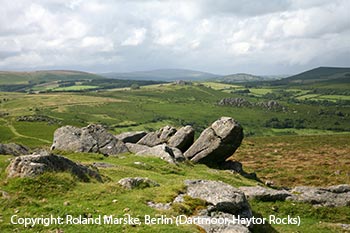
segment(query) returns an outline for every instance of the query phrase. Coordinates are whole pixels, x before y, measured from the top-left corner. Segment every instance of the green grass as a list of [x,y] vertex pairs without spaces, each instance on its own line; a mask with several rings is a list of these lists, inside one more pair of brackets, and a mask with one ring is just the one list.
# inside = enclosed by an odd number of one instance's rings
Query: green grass
[[75,86],[64,87],[60,87],[52,89],[55,91],[78,91],[85,90],[94,89],[98,88],[98,86],[94,86],[82,85],[73,85]]
[[[221,180],[235,186],[242,185],[253,185],[254,182],[233,174],[208,168],[203,165],[194,166],[185,164],[179,166],[171,165],[157,158],[149,158],[130,155],[106,158],[100,155],[77,153],[73,154],[65,153],[68,158],[88,164],[97,161],[101,161],[116,165],[115,167],[106,169],[99,169],[106,182],[104,183],[83,183],[78,181],[68,173],[47,173],[36,178],[13,178],[0,182],[0,189],[8,192],[11,198],[7,199],[0,199],[2,218],[0,227],[4,232],[11,231],[31,232],[36,231],[47,231],[59,228],[68,232],[93,232],[120,231],[127,229],[133,232],[198,232],[195,226],[156,225],[152,226],[141,225],[136,227],[119,225],[110,226],[104,225],[75,226],[70,225],[45,227],[37,226],[32,229],[27,229],[9,223],[9,218],[15,211],[20,216],[49,216],[50,214],[63,216],[70,214],[75,216],[90,214],[95,217],[99,214],[121,216],[126,213],[125,208],[130,209],[126,212],[136,217],[137,216],[164,214],[170,216],[178,214],[175,210],[160,212],[147,206],[147,201],[164,202],[170,202],[183,188],[183,180],[188,179],[200,179]],[[118,180],[125,177],[137,177],[135,176],[147,177],[158,182],[161,186],[137,190],[126,190],[117,185]],[[4,178],[4,169],[8,163],[7,159],[0,157],[0,176]],[[135,161],[140,162],[144,165],[135,165]],[[63,205],[68,201],[71,205]]]

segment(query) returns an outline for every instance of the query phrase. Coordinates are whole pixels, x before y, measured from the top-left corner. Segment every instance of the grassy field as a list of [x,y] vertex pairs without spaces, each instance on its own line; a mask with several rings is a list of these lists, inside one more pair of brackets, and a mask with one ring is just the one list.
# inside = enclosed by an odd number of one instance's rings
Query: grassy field
[[[235,90],[241,90],[246,87],[208,82],[203,84],[184,85],[156,84],[134,90],[122,88],[96,92],[30,94],[10,92],[0,92],[0,142],[14,142],[23,144],[32,148],[50,148],[55,129],[64,125],[85,126],[90,123],[98,123],[103,125],[112,133],[140,130],[152,131],[167,125],[179,127],[190,123],[196,130],[196,137],[205,128],[221,116],[230,116],[239,121],[244,128],[245,138],[242,145],[232,158],[242,162],[246,171],[255,172],[262,181],[272,180],[277,187],[303,185],[326,185],[350,183],[350,145],[350,110],[348,105],[320,105],[289,101],[299,98],[300,101],[324,96],[335,101],[340,95],[311,94],[306,90],[296,88],[284,90],[274,87],[250,87],[248,94],[230,93]],[[256,185],[257,181],[247,179],[237,174],[225,171],[211,169],[203,165],[182,164],[178,166],[168,164],[158,158],[145,158],[127,154],[116,157],[106,157],[95,154],[57,152],[75,161],[90,165],[94,162],[104,162],[116,165],[111,168],[101,168],[100,171],[104,178],[104,183],[91,182],[83,183],[66,173],[53,174],[49,173],[33,179],[6,179],[5,170],[11,156],[0,156],[0,189],[8,193],[10,198],[0,198],[0,232],[91,232],[201,232],[194,226],[185,226],[177,227],[172,225],[152,226],[57,226],[45,227],[39,226],[31,229],[10,225],[8,217],[15,213],[21,216],[27,216],[79,214],[85,215],[112,214],[119,216],[128,213],[134,216],[165,214],[169,216],[196,211],[192,202],[164,212],[154,210],[146,205],[147,201],[170,202],[183,188],[183,180],[188,179],[204,179],[221,180],[237,187],[243,185]],[[298,204],[287,202],[267,203],[252,201],[251,205],[256,216],[274,214],[281,216],[298,215],[302,220],[301,227],[277,225],[272,226],[277,232],[341,232],[338,223],[350,223],[350,211],[348,207],[328,208],[314,208],[307,204]],[[271,100],[271,95],[276,95],[280,104],[286,107],[287,111],[272,111],[261,108],[221,106],[217,104],[223,97],[244,98],[252,102],[265,102]],[[129,191],[121,188],[117,183],[119,179],[128,176],[146,176],[158,182],[160,187]],[[45,116],[46,121],[18,121],[24,116]],[[254,232],[264,232],[260,227]],[[272,232],[270,225],[265,232]],[[277,129],[272,123],[278,123]]]

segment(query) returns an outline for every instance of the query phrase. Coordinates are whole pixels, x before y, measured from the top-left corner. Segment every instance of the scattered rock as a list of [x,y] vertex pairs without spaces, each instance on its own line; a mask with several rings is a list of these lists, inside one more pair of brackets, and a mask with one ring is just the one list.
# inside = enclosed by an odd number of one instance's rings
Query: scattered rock
[[185,157],[196,163],[197,162],[206,164],[210,166],[218,166],[223,163],[226,159],[232,155],[240,145],[243,138],[243,130],[241,126],[233,119],[229,117],[222,117],[216,121],[209,127],[203,131],[199,137],[189,149],[184,153]]
[[223,98],[225,99],[221,99],[218,103],[218,105],[226,105],[238,107],[243,107],[252,106],[252,103],[251,103],[245,99],[243,98]]
[[173,127],[167,125],[167,126],[164,127],[160,129],[155,132],[151,132],[149,133],[136,143],[143,145],[145,145],[151,147],[161,144],[165,143],[175,134],[177,130]]
[[140,151],[135,155],[150,156],[158,157],[170,163],[174,163],[182,161],[186,160],[185,159],[185,158],[180,150],[176,148],[170,147],[165,144],[161,144],[163,145],[158,145],[147,149],[142,151]]
[[116,139],[116,138],[100,125],[91,124],[86,127],[80,129],[76,127],[70,126],[65,126],[60,128],[55,131],[54,136],[53,144],[51,148],[52,150],[55,149],[67,151],[84,152],[101,153],[105,155],[115,155],[129,151],[123,142]]
[[239,189],[244,192],[247,198],[252,199],[257,199],[257,200],[269,202],[270,200],[271,202],[278,201],[283,201],[288,197],[292,195],[287,191],[285,190],[277,190],[266,188],[260,186],[256,186],[254,187],[240,187]]
[[136,143],[143,137],[147,134],[145,131],[138,131],[136,132],[127,132],[116,135],[115,136],[118,140],[123,141],[125,143]]
[[148,204],[147,205],[152,208],[159,210],[169,210],[171,207],[171,203],[164,203],[166,204],[160,203],[155,203],[151,201],[150,201],[146,203]]
[[78,164],[62,156],[47,153],[42,155],[30,155],[20,156],[13,159],[10,164],[7,168],[8,177],[34,177],[42,174],[45,172],[69,172],[76,176],[81,180],[87,182],[92,177],[96,179],[97,181],[102,182],[102,179],[98,172],[80,164]]
[[124,178],[118,181],[118,185],[119,184],[125,188],[128,189],[134,189],[136,188],[141,189],[151,187],[159,186],[160,185],[156,182],[147,178],[139,177],[133,177],[135,178],[127,177],[129,178]]
[[8,143],[10,144],[0,144],[0,155],[12,155],[17,156],[29,154],[29,149],[26,147],[25,146],[13,143]]
[[6,199],[10,198],[10,196],[6,191],[0,190],[1,197],[4,199]]
[[129,151],[136,154],[137,153],[144,150],[150,149],[151,147],[144,145],[132,143],[125,143],[125,144]]
[[193,127],[189,125],[188,125],[181,128],[169,139],[168,144],[169,146],[178,148],[179,149],[183,152],[184,152],[192,145],[194,141],[194,137],[195,131]]
[[310,203],[310,204],[322,206],[350,206],[350,186],[345,184],[344,185],[340,185],[327,187],[323,188],[319,187],[314,187],[300,186],[296,187],[291,190],[291,196],[286,198],[293,201]]
[[265,109],[271,111],[286,111],[286,108],[283,106],[278,102],[274,100],[271,100],[267,102],[259,102],[253,103],[255,102],[250,102],[247,100],[243,98],[223,98],[225,99],[221,99],[218,103],[218,105],[226,106],[241,107],[257,107]]
[[94,162],[92,165],[97,168],[108,168],[115,167],[115,165],[109,163],[101,162]]

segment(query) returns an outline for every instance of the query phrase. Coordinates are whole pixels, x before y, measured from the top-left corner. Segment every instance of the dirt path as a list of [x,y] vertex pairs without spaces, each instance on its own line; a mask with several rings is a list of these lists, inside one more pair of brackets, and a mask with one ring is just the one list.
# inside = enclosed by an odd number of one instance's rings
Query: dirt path
[[28,136],[24,135],[19,133],[11,123],[12,122],[8,122],[7,125],[9,129],[10,129],[13,134],[19,137],[27,138],[31,139],[38,140],[45,143],[52,143],[49,141],[44,139]]

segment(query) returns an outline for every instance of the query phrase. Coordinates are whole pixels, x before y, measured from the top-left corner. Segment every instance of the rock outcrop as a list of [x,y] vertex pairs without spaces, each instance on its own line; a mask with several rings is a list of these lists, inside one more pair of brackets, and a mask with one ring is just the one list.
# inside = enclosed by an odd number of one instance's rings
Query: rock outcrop
[[196,163],[204,163],[210,166],[219,166],[229,157],[233,154],[240,145],[243,138],[243,130],[241,126],[233,119],[229,117],[222,117],[216,121],[209,127],[203,131],[199,137],[194,143],[184,154],[185,157]]
[[146,156],[153,156],[158,157],[170,163],[174,163],[183,161],[186,159],[185,158],[180,150],[176,148],[167,146],[166,144],[161,144],[163,145],[159,145],[152,147],[151,147],[145,150],[140,151],[135,155]]
[[218,103],[218,105],[224,106],[241,107],[255,107],[260,108],[271,111],[286,111],[286,108],[283,106],[278,102],[274,100],[271,100],[267,102],[250,102],[247,100],[243,98],[223,98],[225,99],[221,99]]
[[127,132],[116,135],[115,136],[118,140],[123,141],[125,143],[136,143],[147,134],[145,131],[139,131],[135,132]]
[[55,131],[53,143],[51,149],[55,149],[67,151],[82,152],[87,152],[100,153],[106,155],[115,155],[129,151],[123,142],[117,139],[105,129],[101,126],[92,124],[83,128],[79,128],[71,126],[65,126],[60,128]]
[[7,168],[8,177],[34,177],[42,174],[45,172],[70,172],[81,180],[86,182],[90,180],[90,177],[95,178],[97,181],[102,182],[102,179],[98,172],[80,164],[78,164],[62,156],[46,153],[42,154],[37,154],[20,156],[13,159]]
[[176,128],[172,127],[167,125],[167,126],[164,127],[160,129],[155,132],[151,132],[149,133],[136,143],[138,144],[145,145],[151,147],[161,144],[165,143],[177,132]]
[[17,156],[29,154],[29,149],[26,147],[25,146],[13,143],[8,143],[10,144],[0,144],[0,155],[12,155]]
[[270,202],[279,201],[283,201],[287,198],[291,196],[291,193],[285,190],[276,190],[259,186],[251,187],[243,187],[243,186],[239,188],[242,192],[244,192],[248,199],[254,199],[262,201]]
[[183,152],[184,152],[193,144],[194,140],[195,131],[193,127],[189,125],[188,125],[181,128],[169,139],[168,144],[169,146],[178,148],[179,149]]
[[300,186],[293,188],[290,192],[292,195],[286,199],[292,200],[290,201],[304,202],[319,206],[350,206],[350,185],[344,184],[343,185],[339,185],[327,187],[314,187]]
[[[204,200],[208,204],[207,208],[199,212],[195,217],[203,220],[203,224],[197,224],[207,232],[250,232],[248,228],[253,226],[241,225],[233,222],[233,217],[250,218],[253,216],[250,206],[243,192],[238,189],[220,181],[198,180],[185,180],[186,192],[175,198],[174,203],[179,202],[183,202],[183,197],[186,195],[192,198],[196,198]],[[213,223],[213,218],[220,219],[227,219],[225,220],[231,224],[205,224],[205,219]]]
[[131,153],[135,153],[135,154],[141,151],[143,151],[151,148],[151,147],[139,144],[133,143],[125,143],[126,146]]
[[156,182],[148,178],[138,177],[126,177],[128,178],[124,178],[118,181],[118,184],[127,189],[137,189],[135,188],[141,189],[151,187],[155,187],[160,185]]

